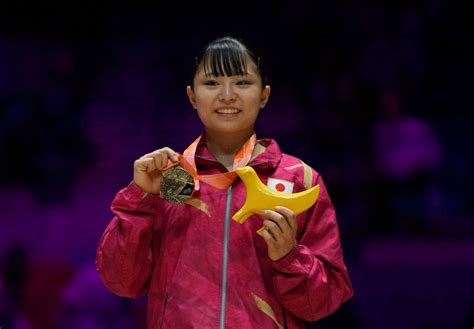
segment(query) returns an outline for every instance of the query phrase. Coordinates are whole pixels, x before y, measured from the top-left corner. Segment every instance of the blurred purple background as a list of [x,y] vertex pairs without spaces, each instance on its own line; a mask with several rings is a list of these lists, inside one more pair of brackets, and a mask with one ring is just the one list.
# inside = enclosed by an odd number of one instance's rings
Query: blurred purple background
[[283,151],[299,157],[319,171],[325,180],[337,211],[345,257],[356,295],[334,314],[307,328],[426,329],[472,328],[474,324],[474,224],[472,105],[472,75],[469,70],[474,53],[467,22],[473,9],[443,0],[405,1],[348,1],[328,2],[303,0],[242,3],[207,2],[152,4],[121,1],[24,1],[2,0],[0,6],[0,200],[2,207],[0,235],[0,328],[145,328],[145,298],[132,300],[116,297],[104,289],[95,271],[94,259],[98,241],[112,215],[109,206],[116,192],[132,180],[133,161],[143,154],[166,145],[181,152],[203,129],[185,94],[197,50],[209,41],[227,35],[245,39],[263,58],[273,90],[271,98],[257,124],[258,137],[275,137]]

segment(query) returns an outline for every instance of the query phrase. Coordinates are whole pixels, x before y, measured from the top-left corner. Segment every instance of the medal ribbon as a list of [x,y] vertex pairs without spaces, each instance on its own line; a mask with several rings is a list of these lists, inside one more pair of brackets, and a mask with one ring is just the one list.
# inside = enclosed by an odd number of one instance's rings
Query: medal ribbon
[[204,182],[216,188],[225,189],[232,185],[237,176],[235,170],[248,164],[251,158],[256,142],[256,134],[254,133],[239,150],[235,156],[232,171],[224,173],[203,175],[198,174],[195,162],[195,155],[197,147],[202,137],[202,135],[197,138],[179,157],[180,165],[185,169],[193,176],[195,185],[195,190],[199,190],[199,181]]

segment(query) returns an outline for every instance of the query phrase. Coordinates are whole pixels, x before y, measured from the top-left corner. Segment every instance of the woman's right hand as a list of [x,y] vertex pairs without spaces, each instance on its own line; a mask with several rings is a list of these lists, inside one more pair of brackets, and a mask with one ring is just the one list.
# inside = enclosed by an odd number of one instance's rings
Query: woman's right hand
[[168,147],[165,147],[144,155],[134,162],[134,182],[144,191],[148,193],[159,194],[160,190],[160,185],[163,178],[163,170],[173,163],[177,163],[179,161],[178,154]]

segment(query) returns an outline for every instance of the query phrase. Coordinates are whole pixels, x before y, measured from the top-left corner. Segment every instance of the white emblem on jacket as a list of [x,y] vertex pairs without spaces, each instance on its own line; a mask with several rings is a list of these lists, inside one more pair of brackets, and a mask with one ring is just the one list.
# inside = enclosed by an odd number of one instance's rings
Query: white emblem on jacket
[[279,192],[288,193],[292,193],[293,191],[294,183],[292,182],[280,179],[272,178],[268,178],[267,186],[270,188]]

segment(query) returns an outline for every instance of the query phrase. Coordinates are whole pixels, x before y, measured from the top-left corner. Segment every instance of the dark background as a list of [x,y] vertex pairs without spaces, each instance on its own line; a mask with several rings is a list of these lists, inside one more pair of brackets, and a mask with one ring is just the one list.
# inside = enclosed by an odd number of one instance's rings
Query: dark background
[[228,35],[244,39],[262,58],[272,90],[270,101],[257,122],[257,136],[275,138],[284,152],[300,157],[323,175],[337,212],[345,258],[356,295],[333,315],[307,326],[311,328],[383,328],[428,329],[471,328],[474,324],[474,247],[472,113],[472,9],[455,1],[358,1],[186,2],[72,1],[1,1],[0,5],[0,228],[1,273],[0,278],[0,328],[143,328],[146,299],[128,300],[111,295],[100,283],[94,265],[95,250],[102,233],[112,216],[109,207],[115,193],[132,179],[133,160],[164,145],[182,152],[203,129],[184,93],[199,49],[217,37]]

